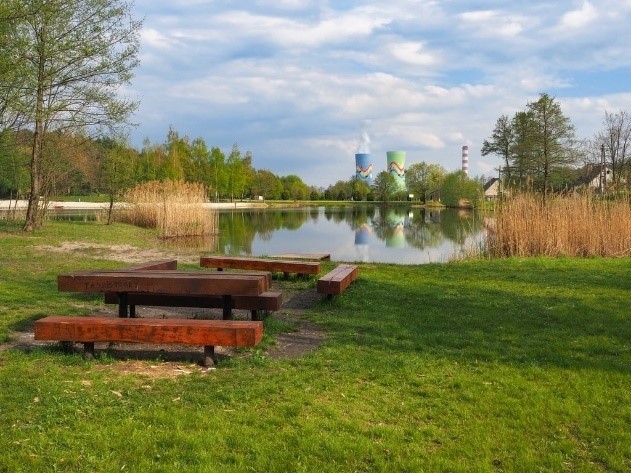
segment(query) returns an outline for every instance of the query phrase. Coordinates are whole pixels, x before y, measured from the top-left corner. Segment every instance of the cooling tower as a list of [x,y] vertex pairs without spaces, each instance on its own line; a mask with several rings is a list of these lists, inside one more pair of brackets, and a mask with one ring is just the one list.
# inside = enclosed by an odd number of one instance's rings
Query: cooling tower
[[365,182],[369,185],[372,185],[373,177],[372,173],[373,167],[371,160],[371,155],[368,153],[355,153],[356,167],[356,177],[361,180]]
[[405,174],[405,161],[406,155],[404,151],[387,151],[387,170],[396,178],[400,191],[406,191]]

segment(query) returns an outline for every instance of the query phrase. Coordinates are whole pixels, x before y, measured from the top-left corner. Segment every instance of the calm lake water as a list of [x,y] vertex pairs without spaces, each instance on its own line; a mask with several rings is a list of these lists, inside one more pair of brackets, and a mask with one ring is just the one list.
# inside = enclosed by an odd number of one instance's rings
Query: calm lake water
[[[219,211],[219,235],[193,244],[203,252],[249,256],[269,256],[285,253],[330,253],[333,261],[352,261],[406,264],[420,264],[453,260],[481,246],[484,241],[484,231],[482,227],[482,217],[472,211],[447,209],[431,210],[421,208],[366,206],[353,207],[311,207],[280,209],[235,209]],[[67,220],[95,220],[95,211],[64,211],[55,212],[53,218]],[[176,241],[164,241],[165,246],[178,246],[185,243]]]
[[333,261],[382,262],[404,264],[420,264],[432,262],[444,262],[458,257],[483,244],[484,235],[480,217],[472,211],[446,209],[442,210],[428,210],[420,208],[406,208],[370,206],[351,207],[312,207],[308,208],[221,210],[219,216],[219,234],[216,251],[223,254],[257,256],[269,256],[288,252],[330,253]]

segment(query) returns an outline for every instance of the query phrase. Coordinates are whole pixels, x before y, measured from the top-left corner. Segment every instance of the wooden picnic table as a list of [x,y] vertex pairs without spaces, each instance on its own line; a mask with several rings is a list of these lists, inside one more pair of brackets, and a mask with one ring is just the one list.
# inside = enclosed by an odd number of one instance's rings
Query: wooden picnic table
[[136,293],[147,293],[200,296],[221,296],[223,300],[223,319],[232,319],[233,296],[257,296],[269,290],[269,277],[263,273],[259,274],[246,274],[222,272],[201,272],[170,270],[94,270],[75,272],[58,276],[58,290],[70,292],[90,292],[117,293],[119,300],[119,317],[129,317],[129,310],[128,295]]

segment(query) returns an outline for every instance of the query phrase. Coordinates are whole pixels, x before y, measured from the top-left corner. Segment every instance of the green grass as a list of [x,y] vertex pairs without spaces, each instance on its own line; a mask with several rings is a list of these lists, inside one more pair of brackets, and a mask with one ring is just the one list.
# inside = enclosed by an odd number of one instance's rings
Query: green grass
[[[346,471],[548,471],[631,471],[631,261],[627,259],[555,259],[533,258],[409,266],[361,264],[361,276],[340,299],[320,301],[309,316],[328,331],[328,338],[320,349],[300,359],[269,360],[261,349],[248,351],[206,374],[197,373],[172,379],[156,379],[97,368],[118,361],[102,357],[92,364],[54,349],[0,350],[0,471],[194,471],[335,472]],[[4,336],[46,314],[87,313],[102,301],[99,296],[57,293],[55,276],[71,269],[117,266],[121,264],[67,255],[52,257],[35,246],[77,240],[151,247],[157,243],[151,232],[127,226],[54,222],[32,237],[0,225],[0,334]],[[273,318],[266,321],[268,344],[278,332],[294,328]],[[313,288],[314,281],[288,280],[282,285]]]

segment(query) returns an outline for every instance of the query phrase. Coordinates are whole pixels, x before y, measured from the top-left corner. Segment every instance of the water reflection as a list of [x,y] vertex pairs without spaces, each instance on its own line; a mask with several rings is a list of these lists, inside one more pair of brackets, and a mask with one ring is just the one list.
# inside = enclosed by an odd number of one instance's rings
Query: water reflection
[[449,260],[480,245],[483,239],[481,220],[473,211],[437,210],[401,207],[358,206],[337,208],[333,207],[278,209],[242,209],[221,211],[219,219],[219,235],[216,251],[227,254],[259,256],[290,252],[330,252],[333,260],[342,261],[386,262],[405,264],[416,264]]

